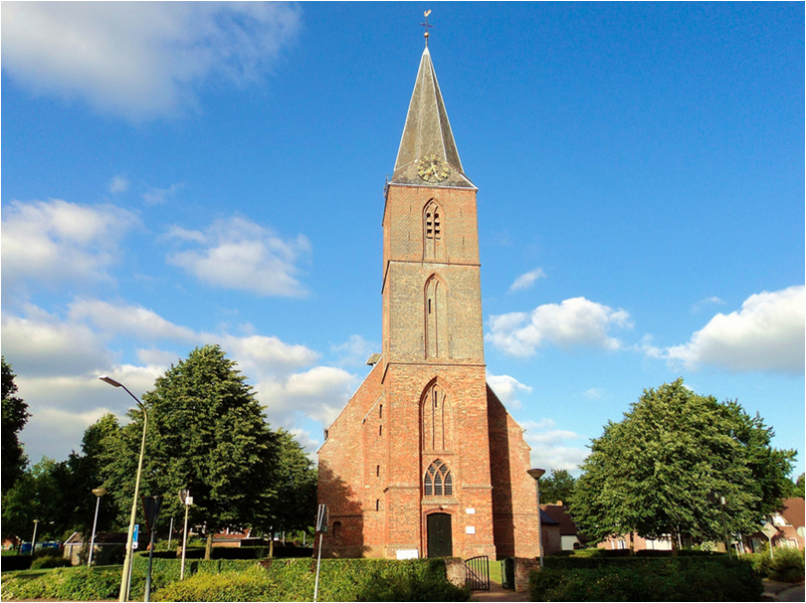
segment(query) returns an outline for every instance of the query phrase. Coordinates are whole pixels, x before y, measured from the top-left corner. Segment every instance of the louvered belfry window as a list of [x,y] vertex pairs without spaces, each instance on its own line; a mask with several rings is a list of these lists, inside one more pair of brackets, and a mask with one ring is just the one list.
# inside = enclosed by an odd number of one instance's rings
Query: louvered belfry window
[[452,475],[447,465],[443,463],[440,459],[436,459],[428,468],[425,475],[424,486],[424,496],[452,496]]

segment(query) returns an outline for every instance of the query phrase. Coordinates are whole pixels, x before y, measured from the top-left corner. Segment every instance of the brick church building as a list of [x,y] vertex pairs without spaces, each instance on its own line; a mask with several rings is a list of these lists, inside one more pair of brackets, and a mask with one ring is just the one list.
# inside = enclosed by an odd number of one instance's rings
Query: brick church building
[[476,195],[477,189],[464,173],[427,45],[419,67],[392,178],[385,189],[382,295],[383,318],[382,353],[371,357],[372,370],[325,434],[325,441],[319,452],[319,502],[329,505],[329,527],[323,542],[325,555],[343,557],[377,557],[398,558],[452,556],[468,558],[480,555],[530,557],[538,556],[538,522],[535,480],[527,473],[531,462],[522,431],[487,384],[484,358]]

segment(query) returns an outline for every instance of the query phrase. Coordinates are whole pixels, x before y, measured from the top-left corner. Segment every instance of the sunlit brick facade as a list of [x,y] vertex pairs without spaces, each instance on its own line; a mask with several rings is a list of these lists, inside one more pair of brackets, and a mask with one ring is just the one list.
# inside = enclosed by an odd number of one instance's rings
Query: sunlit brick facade
[[324,542],[325,555],[395,557],[452,555],[467,558],[479,555],[533,557],[538,554],[535,481],[527,474],[530,453],[520,429],[487,384],[484,358],[476,197],[477,189],[464,174],[427,48],[421,62],[394,173],[386,189],[383,223],[384,235],[382,284],[383,350],[369,375],[326,433],[326,440],[319,452],[319,502],[328,504],[330,527]]

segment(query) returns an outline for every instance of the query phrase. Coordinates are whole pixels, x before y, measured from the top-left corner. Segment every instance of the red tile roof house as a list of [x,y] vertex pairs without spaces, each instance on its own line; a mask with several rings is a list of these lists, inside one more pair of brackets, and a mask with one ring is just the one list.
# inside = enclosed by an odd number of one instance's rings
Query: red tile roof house
[[[569,513],[568,507],[564,505],[562,501],[558,501],[554,504],[541,505],[541,511],[546,514],[559,524],[560,542],[560,550],[565,551],[571,551],[582,547],[583,543],[579,536],[579,532]],[[551,554],[547,550],[545,554]]]
[[[767,519],[778,531],[772,539],[774,546],[781,547],[796,548],[802,550],[806,547],[804,536],[806,512],[806,502],[801,497],[785,499],[780,511],[771,515]],[[769,541],[765,535],[760,531],[747,537],[753,550],[758,551]]]

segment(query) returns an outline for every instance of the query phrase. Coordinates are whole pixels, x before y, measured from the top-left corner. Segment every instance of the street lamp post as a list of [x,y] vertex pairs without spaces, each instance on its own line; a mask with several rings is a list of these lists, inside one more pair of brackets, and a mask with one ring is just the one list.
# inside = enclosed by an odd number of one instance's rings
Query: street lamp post
[[133,394],[122,384],[107,376],[102,376],[98,378],[111,386],[123,388],[135,401],[143,412],[144,418],[143,430],[141,444],[138,466],[127,540],[127,544],[122,572],[121,585],[119,596],[119,602],[124,603],[127,599],[130,583],[130,570],[132,563],[133,535],[136,518],[138,496],[144,456],[148,416],[147,410],[138,398]]
[[102,487],[91,490],[96,497],[96,506],[90,546],[88,558],[88,567],[91,567],[93,555],[98,515],[99,511],[99,505],[101,497],[107,493],[106,489]]
[[544,566],[543,544],[542,539],[542,524],[540,514],[540,501],[539,480],[545,473],[544,469],[534,468],[527,471],[528,474],[536,480],[536,489],[538,524],[539,559],[541,570]]
[[34,529],[32,538],[31,551],[31,556],[33,556],[35,551],[37,529],[39,521],[38,519],[34,519],[33,521],[34,525]]

